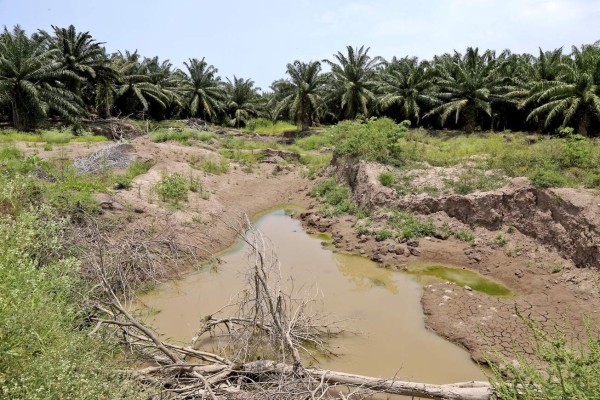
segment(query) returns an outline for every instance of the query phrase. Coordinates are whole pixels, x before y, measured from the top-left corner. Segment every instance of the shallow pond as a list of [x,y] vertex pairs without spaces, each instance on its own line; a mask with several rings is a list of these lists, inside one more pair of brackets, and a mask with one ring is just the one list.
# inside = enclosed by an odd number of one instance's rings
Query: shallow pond
[[[485,379],[484,373],[471,360],[467,352],[426,329],[420,301],[422,289],[414,276],[380,268],[368,259],[334,252],[321,244],[324,237],[312,237],[305,232],[299,222],[286,214],[285,210],[277,210],[262,216],[256,223],[263,233],[271,239],[281,261],[283,277],[292,276],[295,287],[318,288],[321,293],[324,310],[334,315],[336,320],[343,318],[345,327],[358,333],[332,339],[331,348],[339,357],[320,360],[319,366],[323,368],[366,375],[434,383],[446,383]],[[141,302],[152,310],[146,320],[163,335],[188,343],[196,331],[202,317],[219,309],[241,290],[244,280],[243,274],[247,264],[247,255],[240,244],[220,257],[224,262],[216,268],[207,268],[182,280],[163,284],[156,290],[142,296]]]

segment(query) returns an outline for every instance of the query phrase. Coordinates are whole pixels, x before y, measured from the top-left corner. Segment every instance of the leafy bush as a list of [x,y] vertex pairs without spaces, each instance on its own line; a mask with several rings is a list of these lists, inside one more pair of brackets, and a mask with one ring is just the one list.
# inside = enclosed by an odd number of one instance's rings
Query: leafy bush
[[337,152],[367,160],[375,161],[395,165],[401,165],[405,163],[402,145],[399,140],[408,132],[407,123],[397,124],[389,118],[372,118],[365,121],[343,121],[331,128],[330,131],[335,138],[336,148]]
[[304,150],[318,150],[324,147],[331,147],[335,145],[336,136],[329,129],[324,132],[307,136],[303,138],[297,139],[294,143],[300,148]]
[[548,169],[538,169],[529,176],[534,186],[541,188],[562,187],[567,185],[567,179],[559,172],[554,170]]
[[469,243],[473,242],[475,238],[472,232],[462,229],[460,230],[454,231],[453,230],[452,235],[458,239]]
[[171,174],[163,173],[162,178],[155,184],[155,189],[162,201],[169,202],[173,204],[177,204],[181,201],[186,200],[189,187],[186,178],[180,173],[173,173]]

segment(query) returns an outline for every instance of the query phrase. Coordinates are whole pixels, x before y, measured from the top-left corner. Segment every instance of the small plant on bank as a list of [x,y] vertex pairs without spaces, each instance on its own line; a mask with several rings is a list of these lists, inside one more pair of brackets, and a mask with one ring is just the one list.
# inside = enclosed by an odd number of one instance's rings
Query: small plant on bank
[[221,161],[217,162],[210,160],[202,160],[192,164],[192,168],[199,169],[207,173],[219,175],[229,172],[229,164],[226,159],[221,159]]
[[379,182],[384,186],[387,187],[391,187],[395,184],[396,178],[395,180],[395,175],[391,172],[387,171],[385,172],[381,172],[378,177]]
[[501,247],[505,246],[508,242],[508,240],[500,233],[498,233],[493,242],[495,244]]
[[171,203],[176,205],[181,201],[187,200],[187,195],[189,187],[186,178],[180,173],[173,173],[171,174],[163,173],[161,179],[155,186],[156,191],[162,201]]
[[522,352],[517,354],[516,362],[512,362],[497,354],[498,362],[489,361],[493,374],[490,381],[494,389],[494,399],[528,400],[549,399],[570,399],[591,400],[600,398],[600,341],[595,333],[598,327],[586,322],[586,332],[584,338],[578,339],[569,336],[573,329],[567,326],[557,328],[550,334],[543,331],[532,321],[525,318],[517,308],[516,313],[527,325],[532,335],[533,354]]
[[394,233],[390,230],[386,229],[382,229],[375,232],[375,237],[376,241],[383,241],[387,239],[390,239],[394,237]]
[[469,231],[464,229],[463,229],[458,230],[453,232],[453,236],[458,239],[468,243],[472,243],[473,242],[475,238],[472,232]]
[[350,195],[350,189],[347,187],[342,185],[338,185],[334,178],[329,178],[315,185],[311,190],[310,195],[319,199],[323,205],[321,212],[328,217],[344,214],[356,214],[360,211],[353,202]]

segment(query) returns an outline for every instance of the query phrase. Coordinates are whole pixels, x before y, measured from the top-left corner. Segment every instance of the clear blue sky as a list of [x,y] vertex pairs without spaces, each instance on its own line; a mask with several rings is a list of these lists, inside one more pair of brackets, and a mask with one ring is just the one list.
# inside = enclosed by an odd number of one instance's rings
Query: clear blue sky
[[137,50],[143,55],[170,59],[178,67],[190,57],[203,58],[217,67],[221,76],[251,78],[266,90],[273,80],[284,77],[286,64],[297,59],[305,61],[327,58],[347,45],[366,45],[371,47],[371,54],[387,57],[411,55],[426,58],[456,49],[462,52],[468,45],[499,50],[508,48],[515,52],[536,52],[539,45],[546,49],[600,41],[600,0],[429,0],[412,1],[374,0],[294,0],[290,1],[192,0],[141,1],[137,0],[53,0],[0,0],[0,25],[12,26],[18,23],[30,33],[39,28],[49,30],[51,25],[66,26],[73,23],[78,30],[90,31],[96,39],[106,43],[108,51]]

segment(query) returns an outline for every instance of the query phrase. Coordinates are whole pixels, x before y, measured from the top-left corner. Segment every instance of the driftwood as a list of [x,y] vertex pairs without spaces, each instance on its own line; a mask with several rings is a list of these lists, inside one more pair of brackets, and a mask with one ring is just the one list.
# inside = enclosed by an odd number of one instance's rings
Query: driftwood
[[[331,399],[364,399],[379,393],[445,400],[489,400],[493,392],[488,382],[470,382],[442,385],[398,381],[394,379],[382,379],[303,366],[303,361],[315,349],[320,352],[326,351],[326,338],[342,331],[313,314],[307,299],[296,300],[282,290],[278,259],[268,241],[246,218],[243,225],[230,227],[242,233],[242,238],[250,248],[248,286],[237,303],[238,311],[232,316],[217,316],[221,311],[208,316],[204,319],[198,332],[189,346],[178,345],[162,340],[159,335],[136,319],[121,302],[111,283],[111,268],[107,271],[103,263],[103,257],[97,257],[95,266],[104,294],[96,303],[97,312],[93,334],[103,329],[114,332],[129,350],[148,366],[143,368],[121,372],[159,389],[159,399]],[[273,360],[261,360],[260,355],[266,355]],[[209,341],[214,348],[205,348]]]

